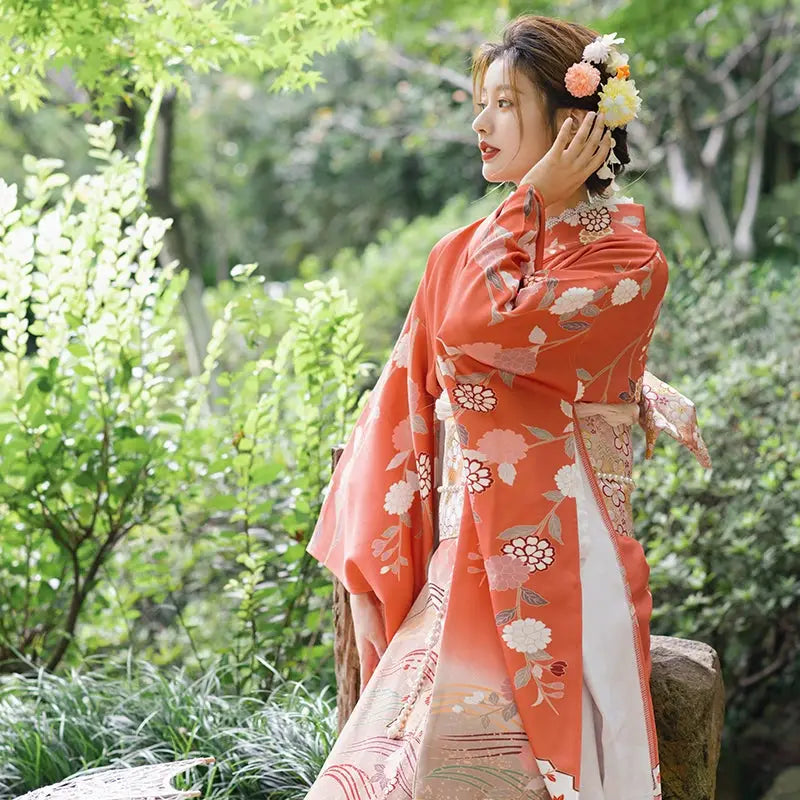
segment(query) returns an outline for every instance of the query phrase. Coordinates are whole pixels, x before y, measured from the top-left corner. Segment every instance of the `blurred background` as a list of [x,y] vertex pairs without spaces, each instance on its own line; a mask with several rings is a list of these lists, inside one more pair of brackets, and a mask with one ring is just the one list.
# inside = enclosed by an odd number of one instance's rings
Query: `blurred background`
[[718,800],[771,800],[800,796],[800,320],[800,37],[797,0],[521,3],[269,0],[220,4],[174,0],[87,5],[77,0],[0,0],[0,704],[0,798],[9,798],[95,765],[152,763],[197,754],[217,754],[221,763],[189,774],[211,798],[302,798],[336,738],[330,576],[304,552],[330,472],[330,447],[344,442],[398,335],[431,247],[443,234],[489,213],[510,189],[484,183],[474,131],[469,67],[474,49],[519,13],[551,14],[622,36],[644,107],[628,129],[632,160],[619,186],[646,207],[647,225],[670,259],[671,283],[651,349],[649,369],[692,399],[715,467],[707,472],[665,436],[648,462],[637,439],[635,523],[652,567],[653,632],[705,641],[719,652],[728,696]]

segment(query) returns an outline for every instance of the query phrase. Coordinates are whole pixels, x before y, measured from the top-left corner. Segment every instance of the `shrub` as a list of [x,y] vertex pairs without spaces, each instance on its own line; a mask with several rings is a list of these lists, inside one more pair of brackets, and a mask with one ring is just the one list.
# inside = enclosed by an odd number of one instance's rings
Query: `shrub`
[[674,262],[672,283],[651,350],[650,368],[696,402],[700,426],[713,460],[713,470],[703,470],[688,453],[665,436],[659,442],[654,459],[637,467],[638,498],[634,500],[638,524],[652,565],[651,584],[654,597],[654,632],[700,639],[712,645],[720,655],[728,694],[727,731],[734,739],[748,722],[762,718],[770,702],[789,697],[800,678],[800,444],[800,361],[797,357],[800,322],[795,298],[800,290],[800,272],[782,276],[771,265],[733,264],[723,257],[713,259],[707,254]]

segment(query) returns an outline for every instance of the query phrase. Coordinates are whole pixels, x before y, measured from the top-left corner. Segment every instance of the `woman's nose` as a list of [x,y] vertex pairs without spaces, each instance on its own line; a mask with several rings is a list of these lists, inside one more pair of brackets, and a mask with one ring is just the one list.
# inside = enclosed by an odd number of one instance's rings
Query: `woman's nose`
[[486,128],[485,118],[482,110],[476,117],[473,121],[472,128],[476,133],[485,132]]

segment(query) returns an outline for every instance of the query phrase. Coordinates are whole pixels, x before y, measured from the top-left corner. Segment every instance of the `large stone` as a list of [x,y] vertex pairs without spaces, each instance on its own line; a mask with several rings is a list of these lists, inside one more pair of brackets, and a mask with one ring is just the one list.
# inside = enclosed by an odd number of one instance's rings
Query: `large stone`
[[663,794],[663,800],[714,800],[715,794],[717,765],[719,757],[724,716],[724,689],[719,660],[713,648],[701,642],[663,636],[652,636],[651,641],[652,672],[651,687],[658,735]]
[[761,800],[797,800],[800,796],[800,766],[795,766],[783,771],[775,780],[771,788]]

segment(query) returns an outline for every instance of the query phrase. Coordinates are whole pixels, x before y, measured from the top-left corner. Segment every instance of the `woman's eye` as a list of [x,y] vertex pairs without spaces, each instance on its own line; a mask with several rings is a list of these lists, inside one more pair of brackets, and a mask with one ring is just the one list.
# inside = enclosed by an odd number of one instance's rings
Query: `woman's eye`
[[[505,103],[504,102],[509,104],[509,106],[512,104],[511,101],[504,98],[500,98],[498,101],[498,104],[503,103]],[[487,103],[477,103],[478,107],[482,109],[486,107]]]

